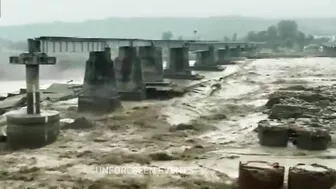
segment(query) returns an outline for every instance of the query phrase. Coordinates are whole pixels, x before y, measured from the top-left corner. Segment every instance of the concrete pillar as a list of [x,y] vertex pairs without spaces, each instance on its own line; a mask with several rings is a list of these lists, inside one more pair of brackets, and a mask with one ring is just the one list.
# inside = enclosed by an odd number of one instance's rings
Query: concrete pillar
[[196,52],[196,61],[194,65],[191,69],[193,70],[202,71],[221,71],[225,69],[225,67],[222,67],[217,65],[218,59],[218,57],[213,46],[210,46],[209,49],[208,49],[204,51],[200,51]]
[[242,52],[247,52],[249,47],[248,47],[247,43],[245,46],[244,44],[241,48],[241,52],[244,53]]
[[128,46],[123,47],[119,47],[119,56],[115,59],[116,77],[116,84],[118,92],[122,100],[143,100],[146,98],[145,91],[145,85],[143,81],[143,77],[142,68],[138,55],[136,47]]
[[238,46],[232,50],[232,52],[231,57],[236,57],[234,58],[239,57],[241,56],[241,48],[242,47]]
[[170,48],[169,51],[169,57],[168,66],[168,70],[175,73],[180,73],[182,72],[187,74],[191,74],[191,72],[189,70],[189,57],[188,53],[189,49],[184,47],[180,47],[182,48]]
[[247,45],[244,45],[241,49],[241,55],[247,58],[249,58],[253,56],[254,55],[253,50],[254,49],[250,46],[246,44]]
[[217,64],[220,65],[231,64],[230,55],[230,49],[224,48],[226,49],[218,49],[218,60]]
[[90,55],[86,65],[83,88],[83,93],[79,96],[78,105],[78,112],[87,112],[108,113],[122,106],[117,92],[116,85],[116,80],[115,73],[114,64],[111,58],[110,48],[106,48],[105,51],[98,51],[90,52]]
[[51,57],[44,53],[40,53],[37,49],[39,42],[28,38],[29,53],[23,53],[18,56],[10,56],[10,64],[26,65],[26,92],[27,90],[26,99],[27,107],[26,112],[22,111],[13,112],[7,115],[6,116],[6,126],[7,124],[6,133],[6,148],[13,150],[17,150],[26,148],[28,149],[39,148],[52,143],[57,139],[60,132],[60,116],[58,111],[44,111],[40,109],[39,71],[39,65],[49,65],[56,64],[56,57]]
[[202,51],[198,51],[196,54],[196,61],[195,66],[212,66],[216,65],[216,60],[215,49],[212,47],[211,46],[208,50]]
[[257,55],[256,54],[258,50],[258,49],[255,45],[254,47],[250,47],[249,49],[249,53],[253,55]]
[[139,47],[139,55],[140,61],[142,68],[143,74],[143,78],[145,83],[159,82],[163,82],[163,74],[162,53],[162,48],[158,48],[153,46],[145,46],[143,47]]
[[185,47],[179,47],[177,48],[170,48],[169,51],[169,58],[168,65],[166,70],[164,70],[164,78],[175,79],[182,79],[199,80],[205,77],[198,75],[193,75],[190,69],[189,62],[189,48]]

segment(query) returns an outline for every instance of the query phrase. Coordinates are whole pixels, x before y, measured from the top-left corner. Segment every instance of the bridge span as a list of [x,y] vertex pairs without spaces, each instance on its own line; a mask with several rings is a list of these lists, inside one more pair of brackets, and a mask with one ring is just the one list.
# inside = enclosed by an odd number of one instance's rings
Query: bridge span
[[192,49],[203,50],[207,50],[211,46],[216,49],[224,48],[228,49],[233,48],[252,48],[258,45],[254,43],[242,42],[231,42],[190,40],[161,40],[139,39],[133,39],[111,38],[88,38],[68,37],[40,36],[42,37],[35,38],[34,41],[38,42],[39,46],[39,52],[52,53],[58,53],[67,52],[76,53],[96,51],[103,51],[107,47],[113,48],[126,47],[139,47],[152,46],[160,48],[181,48],[183,47]]
[[[32,39],[28,39],[28,53],[24,53],[19,56],[10,57],[10,62],[14,64],[23,64],[26,66],[27,82],[27,89],[30,101],[32,95],[36,97],[32,99],[38,99],[39,92],[38,85],[39,65],[46,64],[48,65],[56,63],[56,57],[63,53],[89,53],[89,57],[86,62],[83,86],[83,90],[78,100],[78,111],[90,111],[93,109],[104,111],[112,111],[120,106],[120,99],[127,100],[146,100],[147,90],[160,90],[164,91],[168,88],[171,89],[176,88],[169,79],[200,80],[205,77],[199,74],[194,74],[191,70],[221,71],[226,68],[221,65],[227,65],[232,59],[241,57],[241,52],[253,52],[258,44],[253,43],[239,42],[206,41],[164,40],[130,39],[106,38],[88,38],[44,36]],[[189,50],[198,49],[196,62],[193,69],[189,64]],[[163,49],[168,49],[169,57],[167,68],[163,70]],[[112,48],[118,48],[118,54],[116,58],[112,59]],[[31,101],[29,108],[33,107]]]

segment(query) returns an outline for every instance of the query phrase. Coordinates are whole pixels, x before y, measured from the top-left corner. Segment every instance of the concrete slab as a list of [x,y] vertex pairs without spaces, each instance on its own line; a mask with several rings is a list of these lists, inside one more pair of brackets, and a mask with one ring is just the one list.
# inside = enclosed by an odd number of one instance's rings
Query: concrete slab
[[[82,85],[66,84],[54,83],[48,88],[44,90],[41,90],[41,101],[48,100],[55,102],[56,101],[72,99],[77,97],[79,92],[82,90]],[[19,90],[21,91],[10,93],[5,97],[1,98],[3,99],[0,103],[0,114],[2,114],[13,108],[20,107],[24,106],[26,103],[26,94],[24,89]]]
[[146,88],[154,86],[168,86],[172,84],[173,83],[169,80],[165,80],[161,82],[145,82]]
[[18,95],[7,98],[4,100],[0,102],[0,114],[2,114],[9,110],[9,109],[22,106],[25,104],[26,100],[26,94],[21,94],[19,95]]
[[165,72],[164,74],[164,78],[172,79],[187,80],[200,80],[204,78],[204,76],[200,75],[194,75],[187,73],[173,73]]
[[63,92],[76,91],[77,88],[82,88],[82,85],[80,84],[70,84],[58,83],[54,83],[50,85],[47,89],[43,90],[44,93],[56,93]]
[[11,93],[7,93],[7,98],[10,97],[17,96],[15,95],[25,94],[26,93],[26,89],[22,88],[18,91],[12,92]]
[[55,83],[48,87],[47,89],[43,90],[42,98],[45,99],[52,101],[68,100],[69,99],[76,98],[82,90],[82,85],[74,84],[69,84]]
[[210,66],[206,65],[202,66],[199,65],[197,66],[190,67],[190,70],[201,71],[212,71],[212,72],[216,71],[220,72],[226,69],[227,68],[219,65],[214,65]]
[[227,60],[229,61],[219,62],[218,61],[218,65],[233,65],[238,64],[234,61],[231,61]]

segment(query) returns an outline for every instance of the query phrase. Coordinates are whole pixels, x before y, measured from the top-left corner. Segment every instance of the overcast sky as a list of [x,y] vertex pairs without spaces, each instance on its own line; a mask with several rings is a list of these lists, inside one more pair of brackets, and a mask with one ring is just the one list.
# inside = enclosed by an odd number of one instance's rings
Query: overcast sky
[[280,18],[283,17],[289,18],[294,17],[336,17],[336,0],[1,0],[1,12],[0,25],[14,25],[41,22],[64,21],[81,21],[89,19],[95,19],[111,17],[165,16],[218,16],[233,15]]

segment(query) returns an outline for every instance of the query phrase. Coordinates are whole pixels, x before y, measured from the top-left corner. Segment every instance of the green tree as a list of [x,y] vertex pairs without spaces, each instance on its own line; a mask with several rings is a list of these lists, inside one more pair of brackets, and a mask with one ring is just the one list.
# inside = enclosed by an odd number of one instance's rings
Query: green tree
[[302,47],[308,44],[308,41],[306,36],[303,32],[299,31],[297,35],[297,40],[296,40],[298,44]]
[[257,41],[256,38],[256,32],[252,31],[248,32],[246,39],[248,41]]
[[293,48],[294,44],[294,42],[292,40],[288,39],[287,38],[284,42],[284,46],[288,48]]
[[292,48],[297,47],[301,48],[306,45],[313,44],[319,44],[327,42],[331,39],[327,38],[315,38],[311,35],[307,35],[298,29],[299,28],[298,24],[294,21],[290,20],[282,20],[275,25],[271,25],[265,30],[257,32],[253,31],[248,32],[247,37],[246,35],[246,40],[251,41],[262,42],[266,42],[268,47],[275,49],[279,47],[285,47]]
[[314,36],[310,35],[308,35],[306,41],[307,39],[307,43],[311,43],[314,39]]
[[299,31],[298,30],[298,25],[295,21],[289,20],[283,20],[279,22],[278,21],[277,28],[278,34],[280,38],[280,39],[284,40],[291,39],[296,39],[297,35]]
[[267,42],[267,32],[265,31],[261,31],[257,33],[256,36],[256,41],[259,42]]
[[162,33],[161,39],[164,40],[171,40],[173,37],[173,35],[171,31],[166,31]]
[[269,26],[267,30],[267,35],[269,40],[274,41],[277,39],[278,35],[276,26],[272,25],[273,26]]

